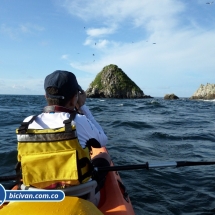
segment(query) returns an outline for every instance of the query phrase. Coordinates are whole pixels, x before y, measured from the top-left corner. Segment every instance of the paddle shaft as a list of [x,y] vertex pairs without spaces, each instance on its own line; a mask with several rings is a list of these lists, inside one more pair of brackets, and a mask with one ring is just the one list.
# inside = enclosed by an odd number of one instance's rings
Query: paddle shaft
[[[210,162],[205,161],[207,162],[202,161],[198,162],[186,161],[180,161],[176,162],[175,161],[171,162],[151,162],[147,162],[143,164],[132,165],[116,166],[97,167],[94,167],[95,171],[121,171],[126,170],[145,169],[158,168],[175,167],[181,167],[190,166],[209,165],[214,165],[215,163],[215,162],[212,161]],[[0,181],[4,181],[15,180],[17,179],[17,175],[12,175],[10,176],[0,176]]]
[[191,166],[208,165],[214,165],[215,163],[215,162],[196,162],[184,161],[180,161],[176,162],[174,161],[172,162],[158,162],[160,163],[152,162],[151,163],[147,162],[144,164],[133,165],[117,166],[98,167],[95,167],[95,170],[98,171],[120,171],[127,170],[144,169],[158,168],[175,167],[180,167]]
[[4,181],[15,180],[17,179],[17,175],[12,175],[10,176],[0,176],[0,181]]

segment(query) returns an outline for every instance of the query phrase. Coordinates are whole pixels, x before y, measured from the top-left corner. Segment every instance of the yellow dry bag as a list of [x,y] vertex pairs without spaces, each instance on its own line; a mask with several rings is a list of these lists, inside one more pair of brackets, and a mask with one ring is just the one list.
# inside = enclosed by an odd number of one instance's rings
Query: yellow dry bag
[[90,159],[90,151],[88,147],[82,148],[77,137],[75,125],[70,125],[76,114],[75,112],[70,114],[70,118],[64,121],[65,126],[60,128],[52,129],[28,129],[29,124],[35,120],[36,116],[33,116],[29,122],[23,122],[20,127],[16,130],[18,142],[18,162],[21,162],[21,167],[23,182],[27,187],[31,185],[38,188],[44,188],[58,182],[63,182],[69,185],[76,185],[87,182],[91,178],[92,172],[92,165]]

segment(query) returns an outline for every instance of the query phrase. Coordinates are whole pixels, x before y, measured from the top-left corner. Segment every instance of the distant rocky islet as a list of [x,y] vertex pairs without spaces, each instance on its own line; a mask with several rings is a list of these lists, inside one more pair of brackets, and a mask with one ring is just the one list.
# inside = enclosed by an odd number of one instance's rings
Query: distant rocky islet
[[119,67],[113,64],[104,67],[101,72],[98,73],[94,80],[86,91],[86,94],[88,98],[110,98],[129,99],[152,98],[151,96],[145,95],[143,91],[122,71]]
[[[121,68],[120,69],[117,65],[111,64],[109,65],[104,67],[101,72],[98,73],[94,80],[86,91],[86,94],[88,98],[110,98],[129,99],[133,99],[154,98],[149,95],[145,95],[143,91],[123,72]],[[206,85],[201,84],[199,88],[190,98],[191,99],[203,99],[208,100],[215,99],[215,84],[211,84],[207,83]],[[173,93],[171,94],[166,94],[164,97],[165,100],[170,100],[179,99],[179,97]]]
[[211,100],[215,99],[215,84],[211,84],[207,83],[206,85],[201,84],[199,88],[197,90],[190,98],[191,99],[200,99]]
[[[206,85],[201,84],[200,86],[189,99],[194,100],[202,99],[207,100],[211,100],[215,99],[215,84],[211,84],[207,83]],[[164,99],[170,99],[168,100],[176,99],[180,99],[174,94],[166,94],[164,97]]]
[[165,100],[169,100],[178,99],[180,98],[174,94],[166,94],[164,97]]

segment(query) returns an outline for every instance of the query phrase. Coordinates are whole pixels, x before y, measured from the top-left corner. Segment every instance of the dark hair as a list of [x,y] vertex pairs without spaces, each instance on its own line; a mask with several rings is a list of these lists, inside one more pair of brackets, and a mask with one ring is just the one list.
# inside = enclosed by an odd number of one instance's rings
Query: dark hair
[[[64,99],[58,98],[52,98],[48,97],[46,98],[48,105],[54,105],[65,106],[69,101],[77,92],[70,95],[72,96],[69,97],[65,97]],[[47,93],[51,95],[58,95],[58,89],[54,87],[48,87],[46,90]]]

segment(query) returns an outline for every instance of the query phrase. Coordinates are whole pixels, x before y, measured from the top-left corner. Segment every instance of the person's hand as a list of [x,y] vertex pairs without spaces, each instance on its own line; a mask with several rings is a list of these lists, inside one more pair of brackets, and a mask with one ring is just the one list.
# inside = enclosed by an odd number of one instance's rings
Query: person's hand
[[80,91],[82,92],[78,92],[78,100],[76,106],[76,107],[79,111],[79,108],[85,104],[86,98],[86,94],[84,90]]

